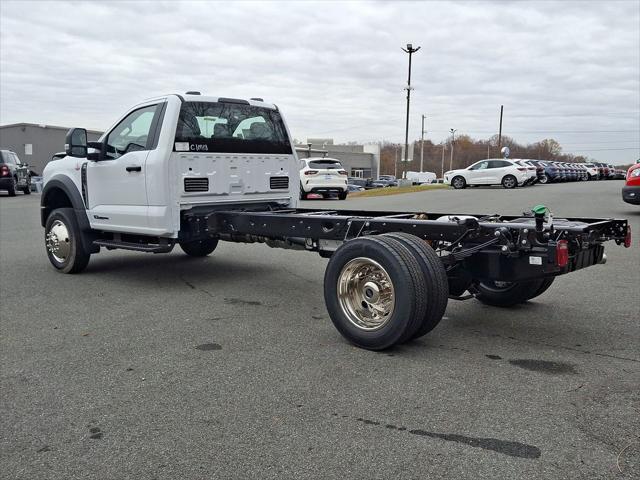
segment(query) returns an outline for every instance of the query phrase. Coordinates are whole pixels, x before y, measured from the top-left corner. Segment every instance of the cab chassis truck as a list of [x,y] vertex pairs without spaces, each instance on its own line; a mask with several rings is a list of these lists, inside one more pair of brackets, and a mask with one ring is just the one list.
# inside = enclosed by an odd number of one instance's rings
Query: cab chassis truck
[[509,307],[541,295],[558,276],[607,261],[602,243],[612,240],[629,248],[632,237],[626,219],[556,218],[541,204],[520,216],[474,213],[467,214],[299,209],[300,167],[289,132],[277,106],[258,99],[246,100],[204,96],[197,91],[151,98],[131,108],[96,142],[87,142],[86,129],[76,128],[68,131],[64,153],[57,154],[44,170],[44,185],[41,201],[41,218],[47,255],[53,267],[64,273],[80,273],[102,248],[167,254],[177,243],[187,255],[203,257],[213,252],[219,241],[266,244],[271,247],[311,251],[329,259],[324,276],[324,298],[331,320],[340,333],[354,345],[378,351],[426,335],[441,321],[449,299],[474,299],[496,307]]

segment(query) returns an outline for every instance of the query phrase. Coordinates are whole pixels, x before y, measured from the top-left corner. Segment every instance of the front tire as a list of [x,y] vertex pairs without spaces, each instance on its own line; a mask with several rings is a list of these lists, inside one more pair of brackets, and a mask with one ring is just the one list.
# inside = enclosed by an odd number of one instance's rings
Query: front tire
[[457,176],[452,179],[451,184],[452,185],[454,189],[463,189],[467,186],[466,181],[463,176]]
[[208,255],[213,252],[216,248],[218,243],[218,239],[206,239],[202,240],[186,242],[179,242],[180,246],[183,252],[190,256],[195,257],[203,257]]
[[411,338],[420,326],[426,307],[426,291],[419,264],[409,249],[396,239],[382,237],[363,237],[346,242],[335,251],[328,263],[324,279],[324,295],[328,312],[335,327],[350,342],[362,348],[373,350],[383,350]]
[[77,273],[85,269],[90,259],[90,253],[85,250],[82,239],[82,235],[73,208],[60,208],[54,210],[47,219],[45,227],[45,244],[48,257],[54,268],[64,273]]
[[30,195],[31,193],[31,180],[29,176],[27,179],[27,183],[24,189],[22,189],[23,193],[26,195]]
[[502,180],[501,184],[502,184],[503,188],[508,189],[512,189],[517,187],[517,179],[512,175],[506,175]]

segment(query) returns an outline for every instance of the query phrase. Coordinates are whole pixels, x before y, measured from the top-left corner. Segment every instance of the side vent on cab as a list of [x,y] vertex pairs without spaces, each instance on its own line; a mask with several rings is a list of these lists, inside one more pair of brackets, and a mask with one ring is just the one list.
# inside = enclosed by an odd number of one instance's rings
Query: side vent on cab
[[279,176],[277,177],[270,177],[270,189],[288,189],[289,187],[289,177],[287,176]]
[[184,178],[184,192],[208,192],[209,188],[209,180],[206,176],[202,178]]

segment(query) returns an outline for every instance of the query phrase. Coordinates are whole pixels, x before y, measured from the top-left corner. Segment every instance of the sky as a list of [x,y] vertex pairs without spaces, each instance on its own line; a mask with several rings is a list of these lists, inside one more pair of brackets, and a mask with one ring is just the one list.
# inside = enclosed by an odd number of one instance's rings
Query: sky
[[198,2],[174,1],[34,2],[2,0],[0,4],[0,124],[23,122],[106,129],[130,106],[155,95],[196,90],[208,95],[240,98],[261,97],[280,106],[294,138],[327,137],[339,142],[404,141],[408,55],[400,49],[408,43],[422,47],[413,57],[409,139],[420,139],[422,114],[426,115],[425,138],[437,143],[447,138],[450,127],[476,138],[488,138],[497,133],[500,105],[504,105],[503,134],[525,144],[552,137],[563,145],[563,151],[617,164],[631,163],[640,158],[640,0],[552,1],[353,2]]

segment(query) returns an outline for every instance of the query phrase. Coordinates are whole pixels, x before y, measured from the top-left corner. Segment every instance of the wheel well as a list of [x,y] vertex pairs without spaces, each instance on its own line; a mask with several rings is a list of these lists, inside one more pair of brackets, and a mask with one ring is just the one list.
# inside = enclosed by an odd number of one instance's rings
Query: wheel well
[[52,211],[58,208],[64,208],[66,207],[73,208],[73,204],[67,194],[60,188],[51,188],[46,194],[42,201],[42,216],[43,226]]

